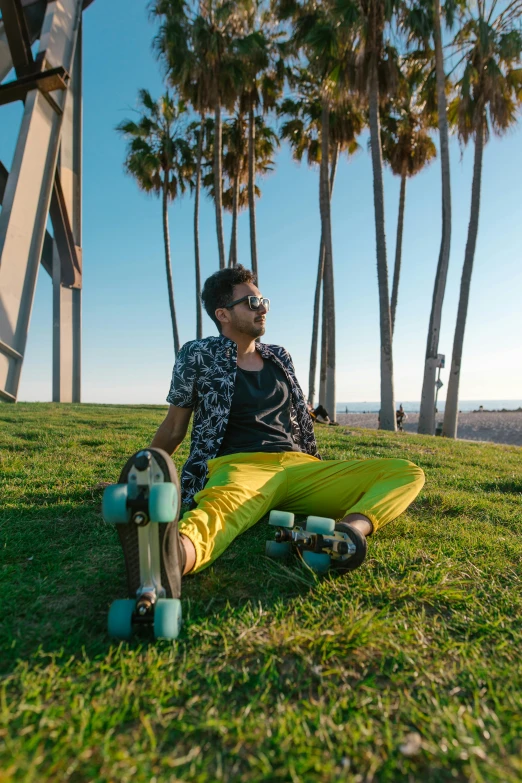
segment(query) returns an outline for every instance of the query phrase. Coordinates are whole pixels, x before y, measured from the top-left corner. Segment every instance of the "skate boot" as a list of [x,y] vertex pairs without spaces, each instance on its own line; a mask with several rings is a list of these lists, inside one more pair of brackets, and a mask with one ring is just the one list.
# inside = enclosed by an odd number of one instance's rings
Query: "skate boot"
[[118,484],[107,487],[103,493],[102,514],[105,521],[116,525],[124,554],[129,598],[115,600],[110,607],[108,618],[108,631],[110,636],[119,639],[129,640],[138,625],[152,628],[155,638],[175,639],[178,635],[181,623],[181,580],[186,555],[178,531],[178,523],[181,500],[179,482],[175,466],[167,453],[158,448],[146,448],[130,457],[120,475]]
[[295,551],[312,570],[322,574],[331,569],[340,573],[356,569],[363,563],[367,551],[366,538],[360,531],[344,522],[336,523],[333,519],[314,516],[308,516],[303,526],[295,525],[294,513],[274,510],[270,513],[269,524],[276,527],[275,540],[266,541],[266,555],[272,558],[285,558]]

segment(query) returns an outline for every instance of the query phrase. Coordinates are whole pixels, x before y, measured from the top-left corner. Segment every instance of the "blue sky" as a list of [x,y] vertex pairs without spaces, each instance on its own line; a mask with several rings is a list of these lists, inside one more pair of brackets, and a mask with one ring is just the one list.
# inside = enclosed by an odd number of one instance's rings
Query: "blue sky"
[[[150,48],[155,26],[149,22],[145,3],[138,0],[96,0],[84,14],[83,342],[82,400],[86,402],[124,403],[164,403],[174,360],[165,274],[160,202],[139,192],[133,180],[123,173],[124,143],[113,128],[135,108],[138,88],[145,87],[156,97],[162,92],[161,73]],[[522,398],[521,306],[522,130],[520,126],[502,140],[492,139],[485,150],[479,235],[472,284],[460,390],[461,400]],[[272,301],[265,341],[285,345],[292,355],[304,390],[307,386],[312,310],[319,242],[318,171],[293,162],[285,145],[277,157],[275,173],[261,182],[262,196],[257,206],[260,288]],[[337,322],[337,400],[350,401],[379,400],[379,324],[371,166],[364,136],[360,153],[348,163],[344,158],[339,165],[332,206]],[[408,184],[404,235],[402,274],[394,342],[395,400],[420,399],[428,322],[440,240],[440,166],[438,160]],[[451,255],[439,349],[449,368],[469,214],[473,148],[462,153],[456,140],[451,143],[453,222]],[[52,377],[52,286],[44,269],[40,270],[20,388],[19,400],[50,400]],[[171,206],[169,213],[175,294],[182,343],[195,338],[195,297],[192,199],[188,197]],[[200,222],[203,279],[218,268],[213,207],[208,200],[202,206]],[[390,277],[394,258],[399,181],[386,171],[385,178],[387,246]],[[22,105],[1,106],[0,158],[9,169]],[[239,221],[239,261],[249,267],[248,215],[245,211]],[[216,334],[214,324],[205,316],[204,335]],[[445,398],[448,370],[444,370],[441,399]],[[228,245],[230,222],[226,217],[225,228]]]

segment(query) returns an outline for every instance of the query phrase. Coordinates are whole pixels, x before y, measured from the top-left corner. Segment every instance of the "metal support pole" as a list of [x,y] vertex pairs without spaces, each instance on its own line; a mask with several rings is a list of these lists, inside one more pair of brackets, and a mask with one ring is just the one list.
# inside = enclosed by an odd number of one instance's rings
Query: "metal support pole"
[[11,55],[3,21],[0,18],[0,83],[3,81],[10,71],[13,66]]
[[[42,24],[46,9],[47,0],[32,0],[30,3],[25,0],[2,0],[1,6],[4,13],[7,11],[8,16],[13,12],[20,13],[22,10],[23,18],[27,29],[29,45],[32,45],[41,35]],[[11,50],[6,31],[6,25],[4,19],[0,19],[0,84],[4,80],[11,70],[13,66],[13,54]],[[19,56],[19,52],[16,52],[14,56]]]
[[53,402],[80,402],[81,301],[81,289],[77,289],[65,287],[61,284],[61,261],[56,241],[53,246]]
[[[64,270],[68,268],[69,260],[67,249],[61,246],[62,256],[60,256],[60,247],[55,241],[53,257],[53,402],[81,402],[81,268],[79,280],[72,287],[69,280],[64,280]],[[64,112],[58,168],[65,206],[77,257],[81,260],[81,181],[82,149],[82,76],[81,28],[80,26],[67,102]]]
[[[67,92],[57,91],[48,96],[36,89],[27,94],[21,127],[12,167],[5,190],[3,207],[0,216],[0,397],[12,401],[16,400],[45,232],[56,168],[59,141]],[[62,65],[69,74],[73,61],[81,13],[81,0],[53,0],[48,3],[42,29],[39,52],[50,68]]]

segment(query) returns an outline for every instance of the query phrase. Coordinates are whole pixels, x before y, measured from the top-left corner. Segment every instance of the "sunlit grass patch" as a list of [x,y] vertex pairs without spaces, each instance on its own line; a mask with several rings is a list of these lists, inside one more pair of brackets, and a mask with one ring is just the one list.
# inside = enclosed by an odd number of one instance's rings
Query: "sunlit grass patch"
[[[115,481],[126,456],[148,442],[165,414],[162,407],[23,404],[1,407],[0,476],[1,593],[0,660],[3,674],[0,704],[0,780],[155,781],[434,781],[518,782],[522,777],[522,637],[520,448],[322,426],[317,432],[321,453],[332,458],[402,457],[418,463],[426,472],[426,487],[404,515],[371,538],[366,565],[348,576],[319,578],[296,562],[278,563],[264,557],[266,526],[263,521],[234,542],[213,567],[186,580],[183,596],[184,626],[176,644],[137,641],[119,646],[106,638],[107,606],[125,593],[123,562],[115,531],[100,519],[101,481]],[[179,469],[187,455],[186,443],[174,458]]]

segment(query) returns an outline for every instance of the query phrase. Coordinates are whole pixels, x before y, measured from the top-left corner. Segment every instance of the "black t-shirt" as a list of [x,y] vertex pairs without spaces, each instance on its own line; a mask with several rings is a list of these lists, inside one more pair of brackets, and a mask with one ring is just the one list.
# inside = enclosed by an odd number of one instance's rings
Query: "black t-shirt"
[[248,371],[237,367],[236,383],[227,428],[219,451],[218,456],[243,452],[267,452],[300,451],[292,437],[290,413],[291,407],[291,392],[284,371],[269,360],[264,360],[262,371]]

